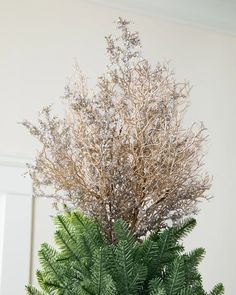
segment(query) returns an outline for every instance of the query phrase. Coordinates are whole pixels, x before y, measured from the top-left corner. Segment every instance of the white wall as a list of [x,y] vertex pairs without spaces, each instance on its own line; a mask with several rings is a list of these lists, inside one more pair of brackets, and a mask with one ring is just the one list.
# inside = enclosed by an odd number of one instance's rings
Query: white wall
[[[186,124],[198,120],[204,121],[209,130],[209,152],[207,158],[207,169],[214,177],[212,193],[215,197],[211,202],[202,204],[202,210],[198,217],[198,227],[186,243],[188,248],[203,246],[207,251],[207,256],[201,267],[206,288],[210,288],[215,282],[224,281],[226,288],[226,294],[234,294],[236,290],[234,281],[236,256],[236,239],[234,223],[234,210],[236,205],[234,188],[236,160],[235,156],[236,144],[235,132],[236,120],[235,114],[236,56],[236,37],[161,20],[157,18],[139,15],[91,4],[87,1],[77,0],[24,1],[8,0],[0,2],[0,21],[1,42],[0,51],[0,87],[1,91],[0,126],[0,154],[15,154],[30,157],[34,155],[36,144],[17,122],[25,118],[35,119],[38,111],[41,107],[54,101],[63,94],[65,77],[70,74],[74,57],[76,56],[83,70],[92,78],[103,71],[106,61],[104,36],[113,31],[112,22],[119,16],[123,16],[135,22],[135,27],[140,33],[143,43],[143,51],[150,60],[155,61],[170,59],[179,79],[189,79],[194,86],[191,95],[191,106],[186,119]],[[38,249],[40,243],[52,240],[53,229],[49,216],[52,212],[48,200],[36,200],[34,242],[34,255]],[[34,258],[34,273],[38,263]]]

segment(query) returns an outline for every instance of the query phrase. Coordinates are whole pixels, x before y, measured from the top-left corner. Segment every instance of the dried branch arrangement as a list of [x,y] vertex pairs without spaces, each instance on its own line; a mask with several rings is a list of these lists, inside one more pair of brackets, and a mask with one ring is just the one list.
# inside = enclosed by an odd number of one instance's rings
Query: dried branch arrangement
[[92,94],[88,89],[85,78],[76,66],[74,76],[66,86],[64,98],[68,106],[68,111],[64,119],[53,116],[49,107],[44,108],[36,125],[26,121],[22,123],[42,143],[42,148],[36,159],[35,164],[29,167],[29,172],[33,180],[35,196],[43,196],[55,198],[56,202],[66,203],[78,208],[84,213],[100,220],[108,236],[112,239],[112,223],[119,218],[127,221],[131,229],[138,236],[143,236],[148,232],[165,226],[170,222],[174,223],[183,217],[196,212],[198,202],[206,198],[210,183],[208,175],[202,172],[203,156],[202,145],[206,139],[203,125],[194,124],[188,129],[183,128],[183,116],[187,106],[189,87],[187,83],[177,83],[167,64],[159,64],[155,67],[151,66],[147,59],[143,58],[140,51],[141,46],[138,32],[129,32],[129,22],[120,18],[117,22],[118,29],[120,33],[118,37],[107,36],[107,51],[110,62],[104,75],[98,78],[97,87]]

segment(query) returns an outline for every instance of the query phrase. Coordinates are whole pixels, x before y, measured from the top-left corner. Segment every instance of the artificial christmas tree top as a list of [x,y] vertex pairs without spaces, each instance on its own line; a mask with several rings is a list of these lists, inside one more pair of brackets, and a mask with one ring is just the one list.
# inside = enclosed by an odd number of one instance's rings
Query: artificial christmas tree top
[[139,33],[129,31],[129,22],[119,18],[117,26],[120,33],[118,37],[106,37],[109,62],[105,74],[98,78],[97,86],[93,93],[88,90],[85,78],[76,67],[73,79],[65,87],[64,99],[68,105],[67,115],[62,119],[52,115],[49,107],[44,108],[36,125],[27,121],[23,123],[42,144],[42,148],[36,159],[35,164],[30,167],[30,174],[34,182],[34,195],[53,197],[58,202],[66,203],[80,209],[87,216],[95,217],[101,224],[108,237],[113,240],[113,222],[121,218],[129,224],[129,228],[138,236],[144,236],[148,232],[164,227],[170,222],[174,223],[186,216],[195,212],[199,201],[206,198],[210,184],[208,175],[202,173],[202,145],[206,138],[203,125],[194,124],[189,129],[183,128],[183,117],[187,104],[189,89],[188,83],[177,83],[167,64],[159,64],[154,67],[141,55]]
[[42,270],[37,272],[37,278],[42,292],[30,285],[26,287],[28,294],[37,295],[61,294],[66,295],[222,295],[224,291],[223,284],[217,284],[210,293],[205,291],[197,267],[203,257],[204,249],[199,248],[189,253],[184,252],[184,248],[180,241],[196,224],[194,218],[179,222],[184,217],[197,211],[197,202],[206,198],[210,183],[208,175],[202,173],[203,155],[202,146],[206,138],[203,125],[193,124],[189,129],[183,128],[183,116],[186,109],[189,90],[188,83],[177,83],[167,64],[159,64],[155,67],[151,66],[147,59],[142,57],[138,33],[128,31],[129,22],[119,18],[117,24],[120,34],[117,38],[110,36],[106,37],[109,62],[105,74],[98,78],[97,88],[93,92],[89,91],[84,77],[76,66],[74,77],[66,86],[64,98],[68,106],[68,112],[62,119],[52,115],[50,107],[44,108],[36,125],[27,121],[23,123],[42,144],[42,148],[36,159],[35,165],[30,166],[30,174],[34,182],[34,196],[45,196],[54,198],[57,203],[67,204],[64,214],[55,216],[56,228],[55,239],[58,249],[53,249],[46,243],[42,245],[39,255]]
[[224,294],[224,287],[220,282],[209,292],[205,291],[202,284],[202,278],[198,270],[198,266],[202,259],[205,252],[203,248],[198,248],[186,254],[180,241],[197,225],[195,219],[188,219],[179,224],[154,233],[142,241],[138,240],[129,229],[127,224],[121,220],[116,220],[113,225],[113,229],[115,241],[111,244],[106,239],[97,222],[76,212],[68,212],[55,217],[56,228],[55,240],[59,250],[54,249],[45,243],[40,247],[39,256],[42,269],[37,271],[37,279],[42,292],[30,285],[26,287],[27,293],[31,295],[50,295],[54,294],[63,295],[220,295]]

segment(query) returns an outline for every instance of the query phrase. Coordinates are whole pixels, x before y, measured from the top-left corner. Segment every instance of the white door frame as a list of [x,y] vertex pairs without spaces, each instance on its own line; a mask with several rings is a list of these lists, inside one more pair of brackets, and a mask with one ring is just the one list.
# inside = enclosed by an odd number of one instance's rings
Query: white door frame
[[26,170],[25,164],[28,160],[17,157],[0,156],[0,295],[25,295],[25,285],[29,283],[31,279],[31,263],[32,233],[32,187],[30,178],[22,176]]

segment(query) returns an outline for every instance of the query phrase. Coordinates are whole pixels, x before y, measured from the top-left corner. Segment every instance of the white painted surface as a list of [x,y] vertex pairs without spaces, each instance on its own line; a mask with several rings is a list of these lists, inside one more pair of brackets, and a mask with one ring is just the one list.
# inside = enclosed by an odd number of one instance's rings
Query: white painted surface
[[[200,246],[206,247],[207,255],[201,267],[205,286],[209,288],[218,281],[224,281],[226,288],[226,294],[236,294],[236,286],[234,282],[236,274],[235,268],[236,254],[235,211],[236,203],[235,193],[236,169],[236,136],[235,132],[236,120],[235,112],[236,106],[236,38],[229,35],[166,21],[154,16],[147,16],[120,9],[114,9],[92,4],[88,1],[74,0],[69,1],[63,0],[57,1],[3,0],[0,5],[0,28],[1,36],[0,59],[0,87],[1,91],[0,104],[0,153],[5,154],[23,155],[27,157],[33,157],[37,146],[32,139],[17,122],[25,118],[35,120],[41,107],[57,100],[63,93],[64,81],[71,72],[73,59],[76,56],[82,68],[92,79],[103,71],[106,64],[104,36],[113,31],[112,22],[119,16],[123,16],[135,22],[135,29],[139,31],[143,42],[143,52],[152,62],[170,59],[179,80],[187,78],[194,86],[191,93],[191,106],[186,118],[186,124],[196,121],[204,121],[209,130],[209,146],[207,160],[207,169],[214,177],[213,186],[211,192],[215,197],[211,202],[202,204],[202,210],[198,218],[198,227],[186,243],[189,249]],[[45,241],[52,242],[53,227],[49,216],[52,212],[49,201],[42,199],[36,201],[34,233],[34,242],[33,277],[38,266],[37,253],[40,244]]]
[[13,166],[13,161],[11,161],[11,166],[6,166],[0,165],[0,245],[0,295],[21,295],[25,294],[24,286],[28,283],[30,278],[31,254],[31,241],[32,205],[31,182],[30,180],[22,177],[24,169]]
[[0,196],[0,287],[1,285],[1,281],[3,269],[3,252],[4,234],[4,230],[5,216],[6,202],[6,198],[5,194],[1,193]]
[[200,27],[236,35],[236,0],[177,0],[179,1],[173,0],[88,0],[91,2],[98,4],[115,8],[129,10],[129,11],[159,17],[168,20]]

